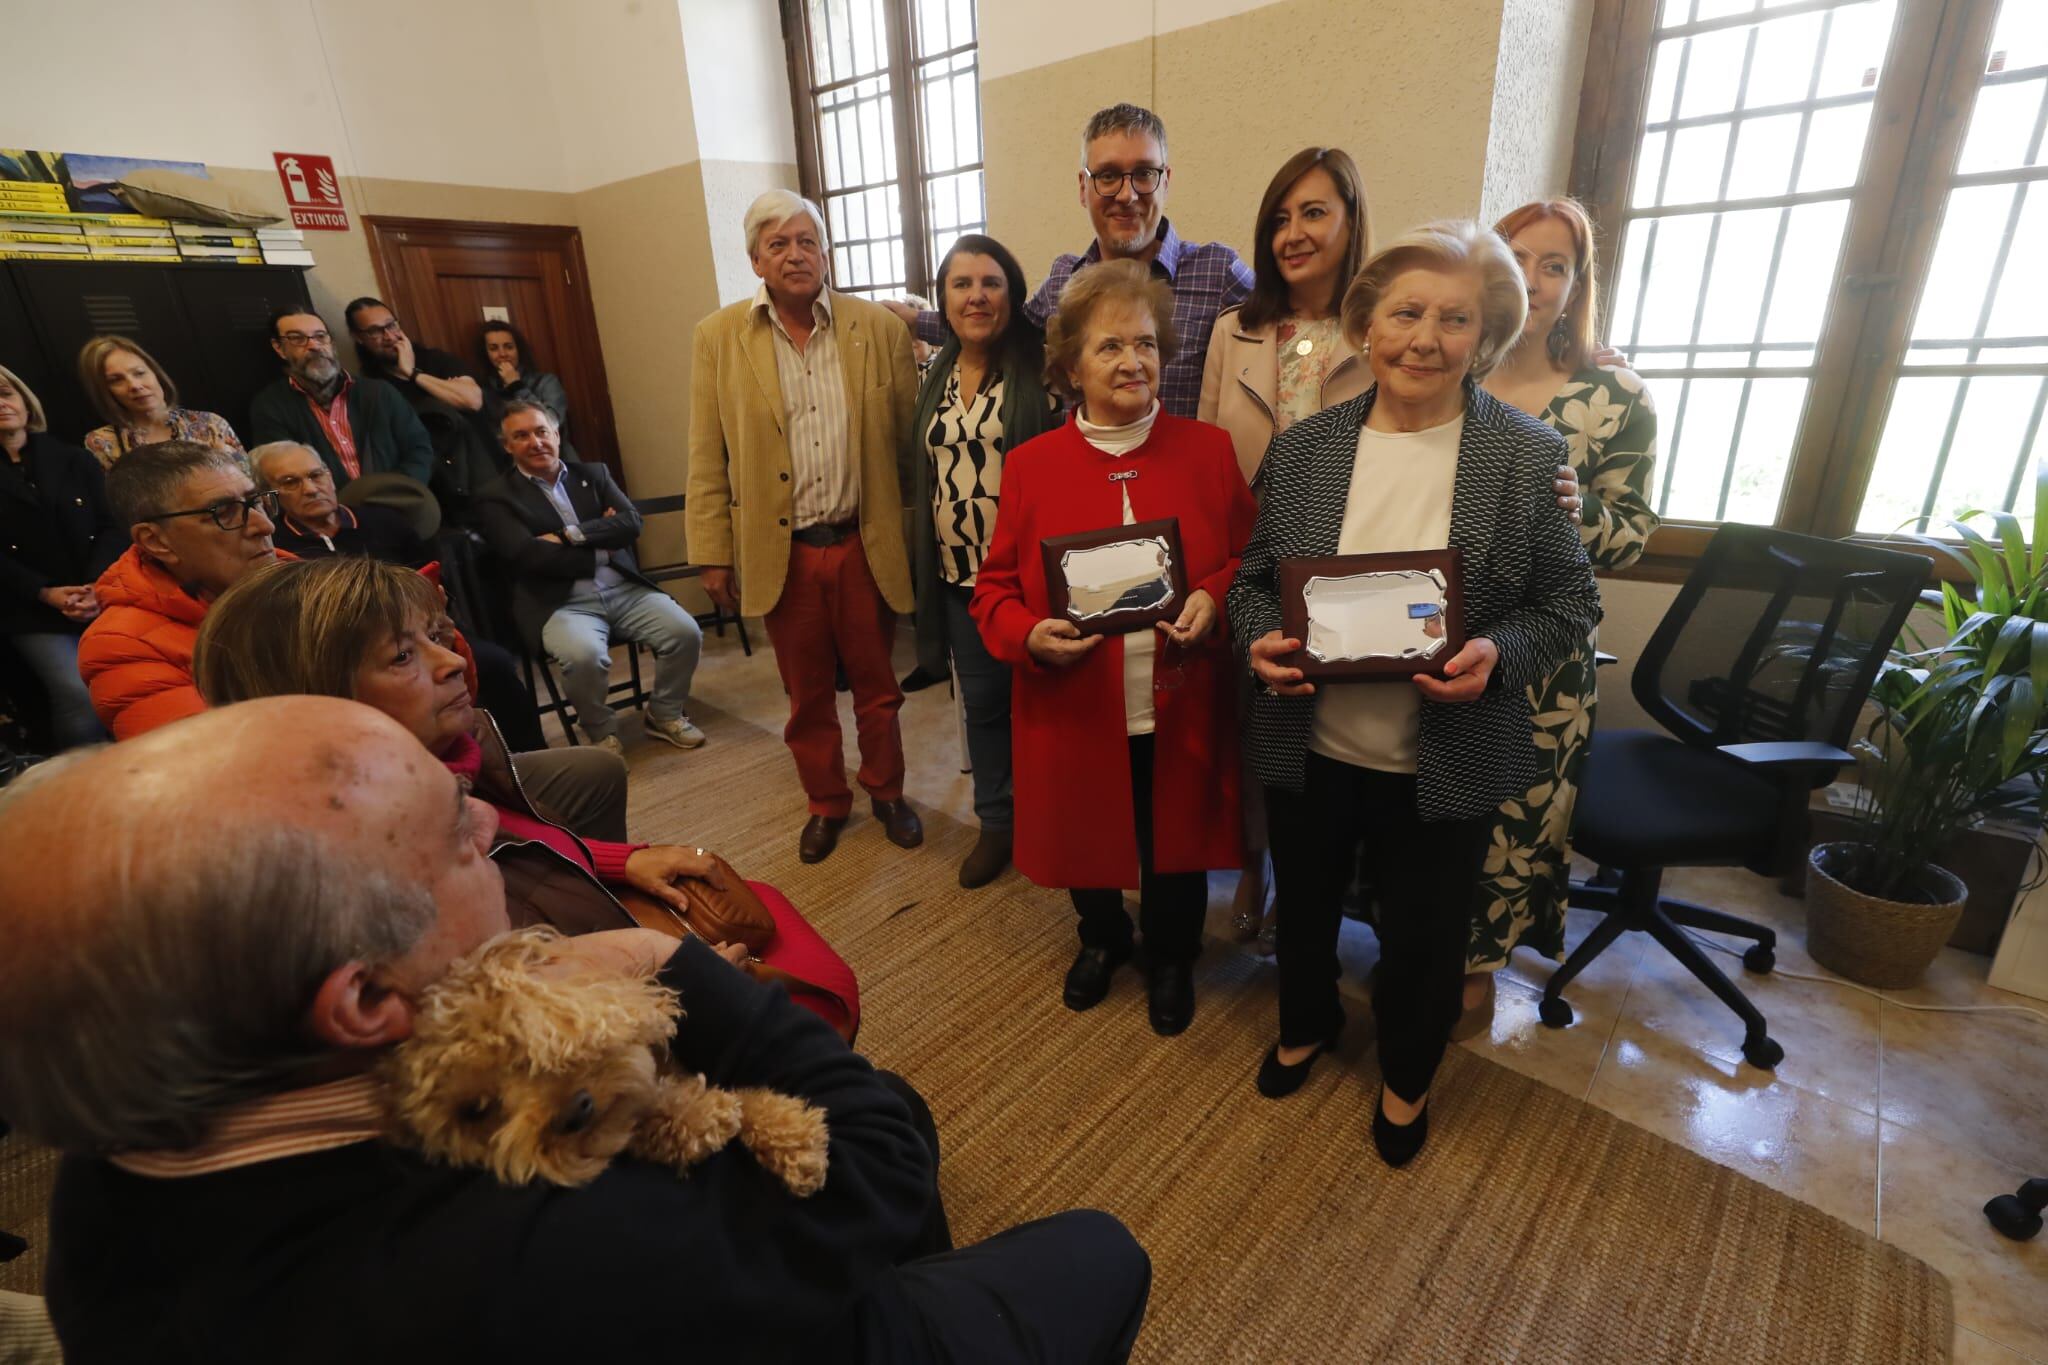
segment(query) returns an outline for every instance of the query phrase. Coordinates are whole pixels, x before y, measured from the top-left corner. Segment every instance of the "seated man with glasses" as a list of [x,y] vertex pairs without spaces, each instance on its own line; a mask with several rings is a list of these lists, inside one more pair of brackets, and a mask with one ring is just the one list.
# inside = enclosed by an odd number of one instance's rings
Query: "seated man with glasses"
[[192,681],[191,660],[198,627],[212,600],[246,573],[275,559],[272,536],[280,507],[276,491],[259,492],[233,453],[191,442],[173,441],[134,448],[106,476],[106,498],[118,524],[130,527],[133,544],[93,585],[102,611],[79,640],[79,666],[99,718],[116,739],[127,739],[206,709]]
[[[1180,343],[1174,357],[1163,365],[1159,404],[1171,416],[1196,419],[1204,364],[1213,324],[1220,313],[1243,302],[1250,295],[1254,275],[1231,247],[1220,242],[1184,243],[1164,213],[1172,176],[1167,160],[1167,136],[1162,121],[1150,110],[1123,102],[1099,111],[1089,120],[1082,137],[1078,192],[1096,234],[1084,253],[1059,255],[1023,311],[1033,325],[1043,328],[1056,310],[1066,283],[1077,270],[1105,259],[1136,259],[1169,285],[1173,294],[1173,326]],[[943,320],[937,311],[916,311],[902,302],[886,304],[911,325],[917,339],[936,345],[947,340]]]
[[382,380],[353,378],[338,364],[331,336],[322,319],[310,310],[288,307],[273,318],[271,345],[287,372],[274,383],[259,391],[251,403],[251,445],[286,440],[310,446],[329,467],[338,490],[363,473],[396,472],[428,485],[433,480],[438,460],[427,430],[398,391]]

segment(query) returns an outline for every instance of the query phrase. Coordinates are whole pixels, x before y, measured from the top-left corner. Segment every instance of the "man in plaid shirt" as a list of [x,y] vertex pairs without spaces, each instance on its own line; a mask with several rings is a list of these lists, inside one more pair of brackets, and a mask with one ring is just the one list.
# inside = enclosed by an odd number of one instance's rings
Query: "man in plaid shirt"
[[[1169,283],[1174,297],[1173,320],[1179,343],[1174,358],[1163,366],[1160,401],[1166,413],[1195,418],[1210,335],[1219,312],[1243,302],[1252,289],[1253,274],[1230,246],[1220,243],[1187,244],[1163,215],[1170,182],[1164,123],[1150,111],[1124,102],[1099,111],[1089,121],[1083,137],[1084,165],[1078,175],[1079,193],[1097,234],[1084,254],[1060,254],[1023,311],[1040,328],[1056,309],[1062,291],[1075,270],[1109,257],[1148,261],[1152,272]],[[947,339],[940,314],[895,302],[887,304],[910,324],[916,338],[937,346]]]

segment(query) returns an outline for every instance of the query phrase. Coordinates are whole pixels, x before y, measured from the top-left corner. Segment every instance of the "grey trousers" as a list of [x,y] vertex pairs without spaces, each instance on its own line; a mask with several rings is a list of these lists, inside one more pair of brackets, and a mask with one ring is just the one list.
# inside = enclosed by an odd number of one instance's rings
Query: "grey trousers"
[[529,796],[581,838],[627,842],[627,763],[621,756],[594,747],[537,750],[513,755],[512,763],[521,785]]
[[563,688],[575,709],[578,722],[593,741],[615,734],[619,723],[608,699],[612,633],[649,645],[656,657],[655,678],[646,710],[653,719],[667,722],[684,718],[691,682],[701,654],[701,631],[694,619],[668,594],[630,582],[573,596],[556,609],[542,628],[542,644],[560,672]]

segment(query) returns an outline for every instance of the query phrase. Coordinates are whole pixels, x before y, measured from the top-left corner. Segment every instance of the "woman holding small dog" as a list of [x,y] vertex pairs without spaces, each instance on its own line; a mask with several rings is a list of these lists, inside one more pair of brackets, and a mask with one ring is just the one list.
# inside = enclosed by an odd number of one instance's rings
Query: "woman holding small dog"
[[[1066,1006],[1085,1011],[1106,997],[1114,969],[1133,955],[1134,937],[1121,889],[1138,886],[1151,1027],[1163,1037],[1184,1031],[1194,1011],[1192,963],[1199,948],[1209,869],[1236,868],[1240,858],[1236,682],[1221,630],[1221,600],[1257,511],[1226,432],[1161,412],[1161,368],[1173,353],[1172,294],[1138,262],[1119,260],[1090,265],[1071,276],[1048,328],[1046,378],[1079,408],[1068,423],[1008,452],[994,536],[981,566],[970,611],[991,654],[1011,667],[1016,866],[1040,885],[1070,888],[1082,944],[1063,985]],[[1177,520],[1187,593],[1177,617],[1122,634],[1084,635],[1072,619],[1054,613],[1040,546],[1045,539],[1168,518]]]
[[[418,572],[365,558],[341,557],[318,561],[286,561],[244,579],[213,603],[195,645],[194,674],[201,694],[211,706],[288,693],[333,696],[364,702],[400,722],[498,812],[499,828],[492,852],[503,873],[515,924],[547,923],[571,935],[634,924],[620,898],[636,893],[685,917],[692,906],[680,884],[691,878],[726,891],[719,860],[702,849],[579,837],[526,792],[493,719],[473,704],[438,590]],[[749,882],[774,924],[772,938],[757,955],[795,997],[851,1038],[858,1021],[858,991],[852,971],[773,886]]]

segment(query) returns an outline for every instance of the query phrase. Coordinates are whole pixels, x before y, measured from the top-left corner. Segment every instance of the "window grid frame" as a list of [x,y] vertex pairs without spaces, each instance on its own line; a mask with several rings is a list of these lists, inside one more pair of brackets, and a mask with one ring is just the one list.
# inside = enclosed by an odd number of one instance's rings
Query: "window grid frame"
[[[864,255],[871,278],[860,284],[841,278],[834,262],[832,288],[870,299],[929,288],[939,245],[935,197],[943,181],[979,174],[982,196],[979,219],[955,231],[986,230],[986,178],[979,145],[973,161],[938,169],[927,166],[926,91],[932,82],[966,80],[974,100],[974,132],[982,143],[977,17],[968,9],[968,42],[957,42],[952,8],[943,10],[944,32],[924,33],[924,15],[916,0],[872,0],[883,27],[875,68],[819,82],[817,38],[823,32],[828,59],[837,40],[830,3],[817,6],[823,22],[814,26],[809,0],[780,0],[798,144],[799,179],[804,193],[832,215],[834,203],[882,191],[894,195],[899,232],[879,234],[869,213],[864,236],[842,240],[828,228],[835,256],[845,247],[850,275],[854,253],[879,249],[892,256],[891,269],[876,273],[872,256]],[[885,147],[894,149],[894,175],[827,188],[825,114],[834,114],[835,155],[842,170],[854,164],[864,177],[876,170],[862,157],[849,162],[844,144],[848,110],[869,102],[882,106]],[[866,81],[879,81],[879,90],[852,103],[824,107],[830,97]],[[903,278],[894,278],[893,251],[901,246]],[[928,37],[945,45],[920,53],[919,43]],[[962,56],[970,59],[963,69],[953,69]],[[956,191],[956,215],[965,218]]]
[[[1948,189],[1989,175],[1953,175],[1984,70],[1998,0],[1905,0],[1900,6],[1871,111],[1859,181],[1847,192],[1850,204],[1799,427],[1794,431],[1775,526],[1821,536],[1850,536],[1872,471],[1884,415],[1906,348],[1914,302],[1930,266],[1934,234]],[[1841,8],[1860,0],[1818,0],[1658,27],[1659,0],[1596,0],[1569,184],[1603,229],[1635,217],[1700,211],[1698,204],[1631,212],[1629,201],[1646,126],[1655,47],[1662,40]],[[1655,532],[1647,555],[1617,577],[1681,581],[1716,529],[1713,523],[1672,522]],[[1844,197],[1842,190],[1720,204],[1716,209],[1796,206],[1812,199]],[[1607,280],[1618,281],[1620,232],[1609,229],[1596,244]],[[1712,369],[1711,376],[1753,379],[1797,375],[1801,366]],[[1622,290],[1610,286],[1603,301],[1602,328],[1611,321]],[[2028,168],[2029,179],[2048,179],[2041,168]],[[1914,366],[1914,375],[1937,373],[1933,366]],[[1979,375],[2007,371],[1979,365]],[[1757,358],[1778,346],[1764,342]]]

